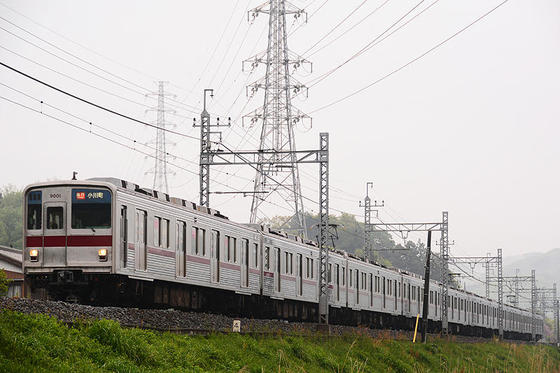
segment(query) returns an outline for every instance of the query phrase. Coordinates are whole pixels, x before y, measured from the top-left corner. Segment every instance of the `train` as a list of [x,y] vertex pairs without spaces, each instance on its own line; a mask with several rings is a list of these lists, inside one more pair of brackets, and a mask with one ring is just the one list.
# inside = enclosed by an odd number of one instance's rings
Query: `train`
[[[317,322],[319,297],[319,249],[317,243],[262,225],[236,223],[216,210],[117,178],[94,178],[90,179],[35,183],[24,188],[24,243],[23,270],[26,284],[32,297],[94,304],[169,307],[259,318],[276,318],[306,322]],[[413,329],[417,317],[422,311],[424,280],[419,276],[399,269],[389,268],[332,248],[329,253],[328,278],[330,323],[367,326],[374,328]],[[450,288],[448,306],[449,332],[456,334],[490,337],[498,333],[498,305],[496,301],[460,289]],[[530,340],[533,334],[539,339],[543,333],[543,318],[527,310],[504,304],[504,338]],[[441,331],[441,284],[432,280],[430,284],[428,331],[435,332]]]

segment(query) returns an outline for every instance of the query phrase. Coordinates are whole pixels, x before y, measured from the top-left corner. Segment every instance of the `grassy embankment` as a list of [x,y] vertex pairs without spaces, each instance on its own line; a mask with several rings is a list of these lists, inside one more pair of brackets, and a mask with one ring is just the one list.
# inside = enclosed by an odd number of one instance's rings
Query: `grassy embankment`
[[408,341],[399,341],[375,339],[363,336],[352,336],[329,338],[317,336],[295,337],[291,336],[257,337],[237,335],[187,336],[134,329],[123,329],[115,322],[105,320],[69,327],[51,318],[40,315],[27,315],[3,310],[0,314],[0,372],[75,372],[108,371],[126,372],[147,371],[175,372],[186,371],[270,372],[274,371],[303,372],[437,372],[560,372],[560,350],[544,346],[512,345],[494,342],[471,344],[462,344],[436,340],[425,345],[419,344],[413,345]]

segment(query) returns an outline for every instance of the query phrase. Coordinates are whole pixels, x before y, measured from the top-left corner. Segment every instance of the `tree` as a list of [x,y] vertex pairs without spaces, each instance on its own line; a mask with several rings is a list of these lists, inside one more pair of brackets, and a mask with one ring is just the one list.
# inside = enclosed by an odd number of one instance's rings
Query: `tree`
[[8,287],[9,281],[5,272],[3,269],[0,269],[0,296],[2,296],[6,294],[8,290]]
[[23,245],[23,231],[22,227],[23,211],[23,192],[10,184],[0,190],[0,245],[10,246],[16,248],[22,249]]

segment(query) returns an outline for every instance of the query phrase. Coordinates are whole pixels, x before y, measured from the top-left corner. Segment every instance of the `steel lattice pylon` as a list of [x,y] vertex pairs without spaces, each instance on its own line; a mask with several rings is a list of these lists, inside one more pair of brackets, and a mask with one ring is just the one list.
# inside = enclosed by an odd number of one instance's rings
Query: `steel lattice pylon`
[[[275,193],[281,203],[288,203],[293,213],[289,220],[293,220],[300,235],[306,236],[306,226],[298,165],[296,154],[289,153],[297,150],[294,135],[294,126],[307,117],[291,105],[291,98],[305,88],[291,77],[292,69],[302,64],[304,60],[298,57],[292,57],[287,45],[286,15],[291,14],[297,17],[302,14],[301,10],[291,7],[287,8],[285,0],[270,0],[252,11],[254,18],[260,13],[265,13],[269,15],[268,47],[265,55],[258,55],[244,62],[249,62],[253,68],[261,64],[266,64],[266,74],[264,80],[257,81],[250,86],[253,93],[259,90],[264,90],[264,103],[262,107],[245,116],[244,120],[249,119],[251,126],[258,122],[262,122],[259,150],[264,152],[259,158],[259,163],[254,183],[254,191],[251,209],[250,223],[259,223],[263,217],[261,205],[265,200],[275,198],[271,196]],[[290,165],[279,165],[287,160],[291,160]],[[272,154],[276,151],[288,153],[278,154]]]
[[155,123],[157,127],[156,139],[151,143],[155,144],[155,155],[154,153],[155,162],[154,167],[145,174],[153,173],[154,177],[153,182],[153,189],[163,192],[168,193],[168,174],[172,172],[167,169],[167,158],[168,154],[167,150],[167,146],[172,144],[166,141],[166,129],[175,125],[166,122],[165,117],[166,112],[174,113],[174,111],[165,109],[165,97],[173,95],[164,93],[164,86],[166,82],[162,81],[158,81],[158,91],[148,95],[157,95],[158,101],[157,107],[149,110],[157,112],[157,119]]

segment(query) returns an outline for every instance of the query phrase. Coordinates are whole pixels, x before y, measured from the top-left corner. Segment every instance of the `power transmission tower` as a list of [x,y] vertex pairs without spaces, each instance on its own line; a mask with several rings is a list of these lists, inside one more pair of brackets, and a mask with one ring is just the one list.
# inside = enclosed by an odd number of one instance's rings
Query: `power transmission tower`
[[295,125],[310,118],[292,105],[292,97],[306,90],[305,86],[295,80],[292,75],[295,69],[308,62],[299,56],[295,55],[288,50],[287,39],[286,16],[290,14],[297,18],[306,13],[283,0],[268,0],[263,4],[249,12],[255,18],[261,13],[269,14],[268,47],[265,53],[259,54],[243,62],[254,68],[264,63],[266,67],[265,77],[255,82],[249,86],[253,94],[259,90],[264,90],[264,105],[244,117],[244,123],[248,120],[251,125],[262,122],[259,150],[263,152],[260,156],[258,168],[256,172],[250,218],[250,223],[258,223],[263,220],[262,203],[266,200],[275,199],[278,203],[287,204],[293,213],[284,223],[284,227],[289,223],[302,237],[307,238],[307,232],[297,157],[294,130]]
[[362,205],[362,201],[359,202],[359,206],[364,208],[364,253],[370,260],[374,260],[373,253],[373,235],[371,221],[371,216],[372,212],[375,212],[377,218],[378,216],[378,210],[371,209],[373,208],[384,207],[384,200],[380,205],[375,200],[373,206],[369,194],[369,189],[371,188],[373,192],[373,182],[366,182],[366,195]]
[[156,108],[148,109],[147,111],[157,111],[157,119],[154,123],[157,127],[156,139],[149,143],[155,144],[155,153],[154,155],[155,163],[153,168],[146,172],[146,174],[153,174],[153,189],[169,194],[168,185],[168,174],[173,174],[173,172],[167,169],[167,158],[169,154],[167,150],[168,145],[174,145],[166,140],[166,129],[176,126],[173,124],[167,123],[165,119],[165,113],[175,113],[174,110],[165,109],[165,97],[175,95],[164,93],[164,85],[168,82],[160,81],[158,83],[158,92],[153,92],[146,95],[157,95],[158,99],[158,104]]

